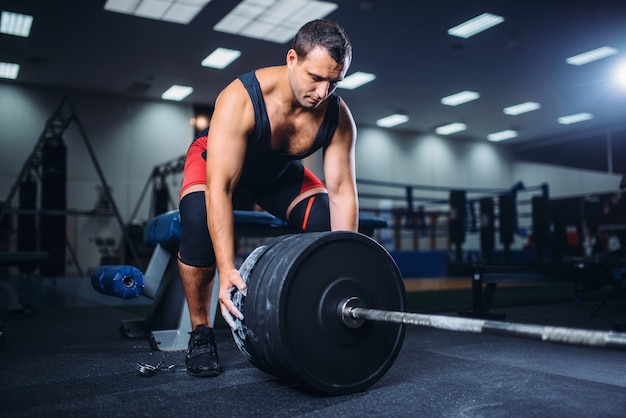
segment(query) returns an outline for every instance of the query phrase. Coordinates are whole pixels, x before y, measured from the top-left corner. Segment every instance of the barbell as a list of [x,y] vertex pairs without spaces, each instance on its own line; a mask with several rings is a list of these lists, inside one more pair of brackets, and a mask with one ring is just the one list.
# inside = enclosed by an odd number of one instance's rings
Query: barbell
[[432,315],[406,312],[406,294],[402,277],[394,260],[382,246],[372,239],[359,233],[339,231],[288,235],[275,238],[254,250],[246,259],[239,270],[248,287],[246,297],[236,290],[232,292],[233,303],[245,315],[243,320],[237,319],[233,335],[236,344],[254,366],[283,380],[298,383],[322,394],[348,394],[364,390],[379,380],[393,364],[402,346],[406,324],[463,332],[506,334],[547,341],[603,347],[626,347],[626,334],[622,333],[512,323],[442,315]]

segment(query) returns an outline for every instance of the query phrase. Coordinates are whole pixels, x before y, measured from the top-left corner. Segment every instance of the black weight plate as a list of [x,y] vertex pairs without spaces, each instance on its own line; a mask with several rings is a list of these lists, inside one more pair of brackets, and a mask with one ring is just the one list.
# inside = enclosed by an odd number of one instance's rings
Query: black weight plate
[[386,310],[405,311],[406,299],[403,281],[395,263],[383,247],[365,235],[349,232],[322,232],[283,236],[270,241],[253,253],[244,263],[240,272],[249,285],[246,298],[234,297],[234,302],[246,317],[234,334],[237,344],[255,366],[266,372],[286,380],[299,383],[326,394],[343,394],[361,391],[378,381],[392,365],[401,347],[404,336],[404,325],[366,322],[359,328],[348,328],[337,315],[337,307],[344,298],[357,296],[367,307]]
[[267,373],[280,377],[282,377],[274,363],[272,346],[277,342],[267,338],[267,329],[273,326],[265,321],[266,315],[263,308],[267,305],[264,292],[270,283],[268,272],[268,263],[271,270],[275,253],[269,252],[275,245],[280,244],[288,236],[284,236],[269,240],[250,254],[239,269],[242,278],[247,284],[247,296],[243,296],[240,292],[233,289],[230,294],[235,306],[244,316],[244,321],[235,318],[237,329],[232,332],[235,341],[241,352],[245,354],[253,365]]
[[403,281],[395,263],[386,250],[373,240],[363,235],[349,232],[319,233],[319,235],[298,241],[299,253],[286,272],[281,290],[279,320],[283,354],[282,361],[288,364],[282,368],[292,373],[293,377],[305,385],[325,393],[342,394],[357,392],[365,389],[380,379],[392,365],[402,345],[405,329],[404,325],[372,322],[368,321],[357,329],[347,327],[336,315],[337,307],[342,299],[353,296],[359,297],[368,308],[397,311],[405,311],[406,297]]

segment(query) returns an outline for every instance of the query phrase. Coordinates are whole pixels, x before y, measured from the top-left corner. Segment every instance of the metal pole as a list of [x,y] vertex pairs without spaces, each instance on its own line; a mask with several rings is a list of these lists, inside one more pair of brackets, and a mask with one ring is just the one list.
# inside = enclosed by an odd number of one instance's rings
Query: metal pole
[[513,335],[537,340],[598,347],[626,348],[626,333],[591,330],[562,327],[523,324],[459,317],[388,311],[346,306],[343,309],[343,315],[355,319],[362,319],[385,322],[414,325],[453,331]]
[[141,204],[142,203],[149,186],[153,183],[153,180],[156,174],[156,168],[155,168],[146,182],[138,200],[133,210],[129,219],[133,220],[136,216]]

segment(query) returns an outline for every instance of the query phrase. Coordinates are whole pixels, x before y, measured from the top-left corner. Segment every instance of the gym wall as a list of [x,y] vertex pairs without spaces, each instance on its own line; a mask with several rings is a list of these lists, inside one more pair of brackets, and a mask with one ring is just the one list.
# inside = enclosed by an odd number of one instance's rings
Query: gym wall
[[[359,123],[356,153],[357,178],[412,184],[432,185],[459,188],[508,188],[519,180],[531,186],[547,182],[553,197],[610,191],[617,189],[621,176],[571,169],[539,164],[514,162],[504,145],[380,129]],[[69,97],[84,128],[124,221],[128,221],[154,166],[185,154],[195,129],[188,123],[193,115],[193,105],[168,102],[156,102],[96,93],[70,92]],[[66,91],[0,82],[0,201],[4,200],[42,132],[48,119],[60,102]],[[67,148],[67,208],[91,211],[98,200],[99,179],[77,127],[74,123],[63,135]],[[68,237],[74,246],[83,271],[99,265],[100,255],[93,241],[95,237],[113,236],[119,245],[122,233],[113,217],[78,217],[68,217]],[[305,163],[323,178],[321,153],[307,159]],[[138,214],[139,219],[148,215],[150,198],[144,200]],[[174,184],[168,184],[173,195],[180,186],[179,179],[174,179]],[[68,266],[67,273],[73,273],[73,266]],[[12,205],[18,205],[16,196]]]

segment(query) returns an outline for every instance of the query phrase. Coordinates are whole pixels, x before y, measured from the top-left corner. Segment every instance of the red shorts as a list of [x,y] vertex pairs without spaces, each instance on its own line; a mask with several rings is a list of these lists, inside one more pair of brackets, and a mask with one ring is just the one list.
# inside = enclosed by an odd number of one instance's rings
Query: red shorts
[[186,189],[191,186],[201,184],[206,185],[206,160],[207,136],[201,136],[194,140],[187,152],[184,168],[183,181],[180,192],[179,198]]
[[[312,171],[307,168],[298,160],[293,160],[287,167],[281,175],[270,183],[266,188],[250,189],[243,185],[238,186],[239,191],[245,193],[264,209],[283,220],[288,207],[295,198],[301,194],[315,188],[325,188],[324,184]],[[206,185],[206,158],[207,136],[199,136],[190,146],[186,156],[183,179],[179,198],[188,187],[199,184]]]

